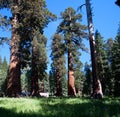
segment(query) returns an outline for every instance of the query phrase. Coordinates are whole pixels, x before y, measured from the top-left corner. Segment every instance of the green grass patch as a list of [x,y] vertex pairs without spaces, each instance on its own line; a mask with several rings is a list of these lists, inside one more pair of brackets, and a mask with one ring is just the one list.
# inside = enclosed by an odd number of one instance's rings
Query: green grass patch
[[120,98],[108,98],[101,100],[76,98],[0,98],[0,117],[120,117]]

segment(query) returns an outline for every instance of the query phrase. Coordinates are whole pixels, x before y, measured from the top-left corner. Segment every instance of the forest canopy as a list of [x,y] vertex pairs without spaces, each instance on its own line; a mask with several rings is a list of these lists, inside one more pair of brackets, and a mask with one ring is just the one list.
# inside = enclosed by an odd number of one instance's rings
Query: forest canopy
[[[17,97],[22,96],[23,92],[27,94],[26,95],[39,97],[41,93],[49,93],[50,96],[68,96],[72,97],[81,96],[91,96],[94,98],[103,98],[103,95],[108,96],[113,96],[117,97],[120,96],[120,59],[120,29],[119,24],[115,38],[104,39],[98,27],[98,30],[94,30],[94,24],[93,17],[94,9],[92,9],[92,4],[90,0],[85,0],[85,5],[86,24],[82,22],[83,16],[81,12],[72,7],[65,8],[64,10],[59,13],[59,16],[48,9],[47,5],[45,0],[6,0],[0,0],[0,10],[9,9],[11,13],[10,17],[0,14],[0,28],[11,32],[11,38],[6,37],[6,35],[0,37],[0,46],[4,45],[5,43],[9,45],[10,51],[10,62],[8,63],[5,56],[4,60],[0,55],[0,96]],[[57,21],[60,20],[55,32],[49,39],[45,34],[45,28],[47,28],[51,22]],[[90,62],[82,63],[81,58],[82,54],[88,52],[88,48],[84,42],[84,40],[89,43],[90,52],[89,53],[90,58]],[[48,72],[48,62],[49,57],[51,60],[50,67]],[[119,0],[115,2],[119,7],[120,5]],[[48,51],[50,48],[50,57]],[[78,6],[79,9],[83,4]],[[49,48],[47,45],[49,41]]]

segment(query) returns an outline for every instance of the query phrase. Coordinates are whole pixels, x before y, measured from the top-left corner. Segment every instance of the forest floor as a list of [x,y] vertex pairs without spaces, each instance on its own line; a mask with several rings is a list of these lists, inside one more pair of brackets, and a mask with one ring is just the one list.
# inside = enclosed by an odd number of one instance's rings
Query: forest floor
[[0,117],[120,117],[120,98],[105,98],[101,100],[94,99],[78,98],[0,98]]

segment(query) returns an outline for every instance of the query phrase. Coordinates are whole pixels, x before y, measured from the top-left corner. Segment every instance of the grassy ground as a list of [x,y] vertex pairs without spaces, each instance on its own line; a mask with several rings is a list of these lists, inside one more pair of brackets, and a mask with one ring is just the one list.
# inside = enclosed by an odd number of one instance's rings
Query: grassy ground
[[120,98],[116,98],[116,99],[109,98],[101,100],[90,99],[74,98],[35,98],[0,98],[0,117],[120,117]]

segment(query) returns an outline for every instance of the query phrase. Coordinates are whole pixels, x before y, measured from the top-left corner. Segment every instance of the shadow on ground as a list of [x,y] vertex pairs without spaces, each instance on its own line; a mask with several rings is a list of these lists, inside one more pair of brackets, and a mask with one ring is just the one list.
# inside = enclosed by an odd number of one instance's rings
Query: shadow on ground
[[48,100],[43,102],[45,103],[40,104],[40,109],[41,107],[43,108],[39,110],[41,111],[36,112],[32,111],[28,112],[18,112],[17,113],[16,108],[8,109],[1,107],[0,108],[0,117],[120,117],[120,106],[119,102],[116,102],[112,101],[108,103],[103,100],[99,101],[100,100],[92,100],[82,103],[74,104],[66,103],[66,101],[62,99],[60,103],[56,103],[50,104],[45,102],[50,101]]

